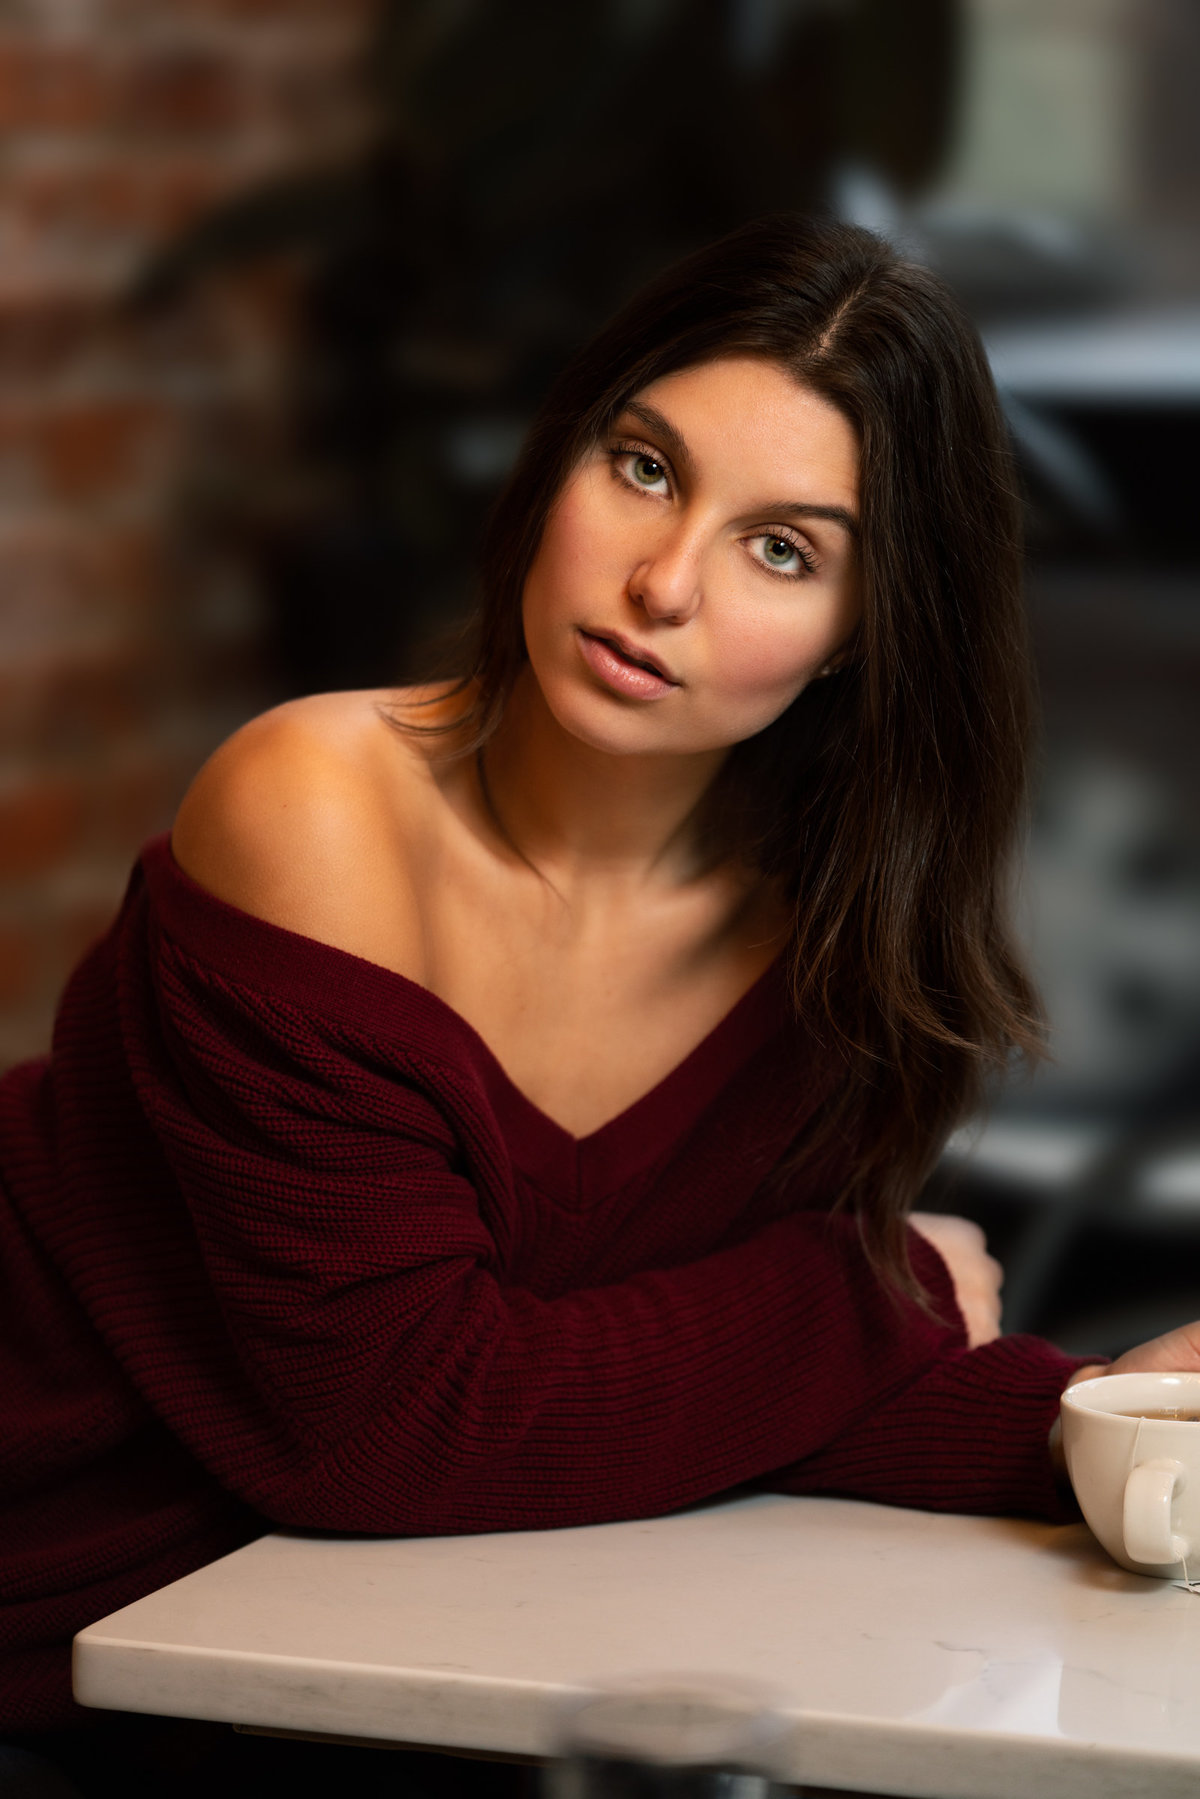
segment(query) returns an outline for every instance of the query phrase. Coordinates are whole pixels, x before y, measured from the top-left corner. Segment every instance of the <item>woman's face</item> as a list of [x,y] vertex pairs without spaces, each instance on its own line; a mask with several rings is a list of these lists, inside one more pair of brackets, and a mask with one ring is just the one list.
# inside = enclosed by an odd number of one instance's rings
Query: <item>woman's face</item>
[[854,430],[840,412],[771,361],[732,356],[667,375],[640,392],[570,475],[548,521],[524,588],[523,622],[531,668],[551,713],[568,733],[610,753],[703,753],[726,748],[765,729],[835,657],[861,615],[856,552],[859,455]]

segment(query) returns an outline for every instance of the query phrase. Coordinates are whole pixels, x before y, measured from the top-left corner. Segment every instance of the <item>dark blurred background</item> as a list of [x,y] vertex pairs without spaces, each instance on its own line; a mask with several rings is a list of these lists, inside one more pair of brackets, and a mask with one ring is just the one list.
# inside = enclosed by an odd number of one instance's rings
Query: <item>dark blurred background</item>
[[1051,1013],[1055,1062],[952,1145],[929,1197],[984,1220],[1010,1267],[1006,1323],[1104,1352],[1200,1312],[1200,540],[1192,494],[1200,405],[1200,11],[1185,0],[556,0],[37,0],[0,0],[0,384],[0,1065],[42,1049],[64,974],[112,911],[139,840],[164,825],[195,766],[240,719],[287,695],[413,677],[444,651],[471,602],[479,528],[536,401],[567,353],[649,273],[701,242],[765,210],[821,205],[888,232],[954,283],[982,327],[1007,406],[1028,502],[1030,594],[1047,713],[1038,813],[1029,853],[1023,916]]

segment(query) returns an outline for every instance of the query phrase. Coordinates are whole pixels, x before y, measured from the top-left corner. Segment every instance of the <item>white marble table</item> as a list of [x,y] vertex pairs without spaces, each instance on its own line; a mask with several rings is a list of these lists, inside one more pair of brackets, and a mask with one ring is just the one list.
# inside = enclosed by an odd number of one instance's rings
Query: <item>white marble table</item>
[[568,1690],[629,1673],[721,1672],[771,1684],[793,1718],[791,1777],[818,1785],[946,1799],[1193,1799],[1200,1790],[1200,1599],[1175,1585],[1121,1572],[1084,1528],[935,1515],[838,1500],[751,1496],[658,1520],[553,1532],[433,1539],[373,1540],[270,1535],[88,1628],[76,1641],[76,1688],[84,1704],[319,1733],[541,1756],[557,1705]]

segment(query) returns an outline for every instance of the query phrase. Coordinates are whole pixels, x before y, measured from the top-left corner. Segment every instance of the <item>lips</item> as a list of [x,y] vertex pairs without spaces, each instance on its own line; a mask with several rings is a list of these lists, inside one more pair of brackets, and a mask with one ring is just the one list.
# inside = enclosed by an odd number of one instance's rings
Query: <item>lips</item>
[[656,658],[630,640],[617,633],[584,630],[583,635],[609,647],[626,661],[645,670],[672,685],[679,685],[677,678]]

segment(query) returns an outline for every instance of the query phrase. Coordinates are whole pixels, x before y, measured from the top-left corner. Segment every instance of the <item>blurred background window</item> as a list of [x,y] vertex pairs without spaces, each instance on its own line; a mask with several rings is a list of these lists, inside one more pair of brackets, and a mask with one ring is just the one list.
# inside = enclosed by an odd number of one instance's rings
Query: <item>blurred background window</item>
[[936,186],[946,200],[1047,213],[1111,224],[1128,218],[1136,202],[1136,151],[1139,74],[1136,52],[1137,0],[967,0],[963,8],[958,113],[960,124],[952,152]]

